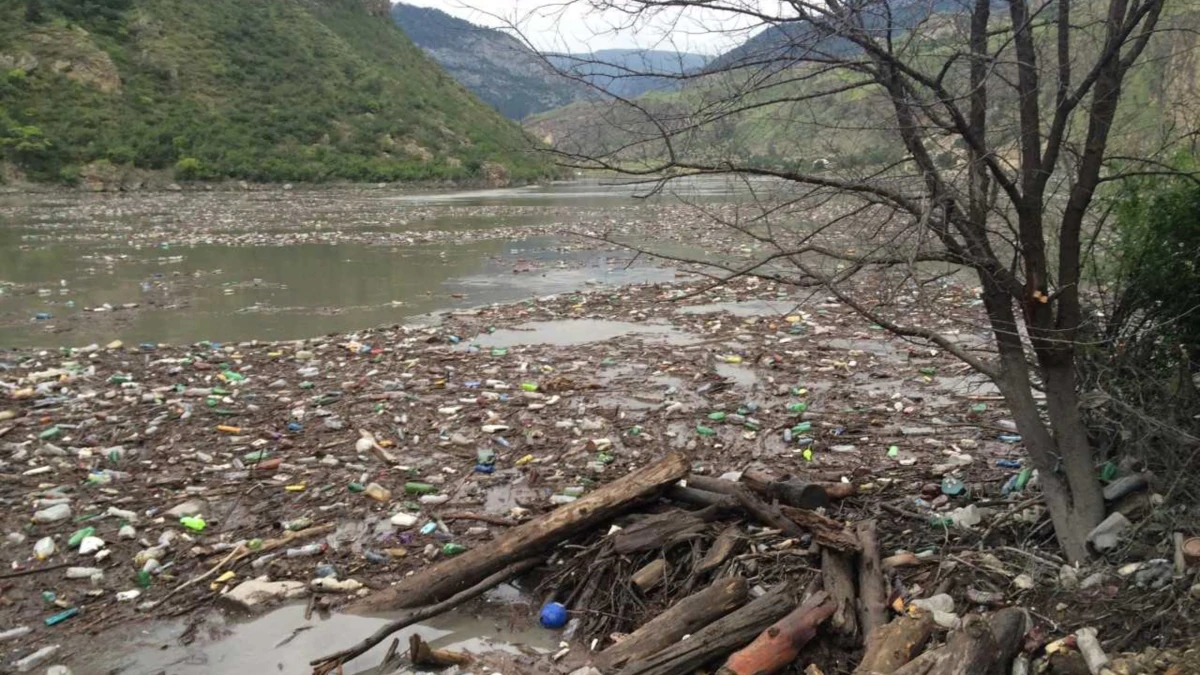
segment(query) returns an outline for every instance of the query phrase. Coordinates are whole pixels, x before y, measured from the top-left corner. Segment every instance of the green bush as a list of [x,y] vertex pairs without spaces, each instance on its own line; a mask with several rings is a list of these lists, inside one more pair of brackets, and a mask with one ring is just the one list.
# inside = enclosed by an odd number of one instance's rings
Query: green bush
[[198,180],[204,178],[203,166],[199,159],[192,157],[186,157],[179,160],[176,164],[174,170],[174,175],[176,179],[183,180]]

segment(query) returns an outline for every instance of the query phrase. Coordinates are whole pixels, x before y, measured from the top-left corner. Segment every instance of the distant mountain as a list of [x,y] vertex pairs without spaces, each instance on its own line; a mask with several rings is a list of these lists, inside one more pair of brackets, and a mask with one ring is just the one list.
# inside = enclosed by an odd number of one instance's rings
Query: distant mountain
[[550,60],[557,68],[583,78],[590,84],[612,94],[626,98],[634,98],[650,91],[676,89],[682,76],[694,73],[705,67],[709,60],[707,56],[689,53],[682,53],[658,50],[624,49],[606,49],[587,54],[550,55]]
[[495,112],[445,74],[390,22],[387,0],[7,0],[0,3],[0,179],[85,182],[96,186],[131,185],[160,170],[181,179],[241,179],[257,181],[367,181],[478,179],[496,182],[538,178],[552,171],[547,159],[529,151],[532,143],[519,127]]
[[[518,120],[580,100],[599,97],[596,86],[623,97],[634,97],[653,90],[675,88],[678,75],[698,70],[707,62],[706,56],[665,51],[625,49],[600,50],[592,54],[567,54],[549,55],[544,59],[513,36],[503,31],[479,26],[436,9],[397,3],[391,9],[392,18],[410,38],[460,83],[509,118]],[[556,70],[562,70],[583,81],[561,76]],[[634,76],[634,72],[651,74]]]
[[532,114],[568,104],[584,95],[585,87],[557,75],[541,58],[513,36],[499,30],[481,27],[438,10],[399,3],[392,6],[391,15],[398,26],[423,50],[461,84],[509,119],[520,120]]

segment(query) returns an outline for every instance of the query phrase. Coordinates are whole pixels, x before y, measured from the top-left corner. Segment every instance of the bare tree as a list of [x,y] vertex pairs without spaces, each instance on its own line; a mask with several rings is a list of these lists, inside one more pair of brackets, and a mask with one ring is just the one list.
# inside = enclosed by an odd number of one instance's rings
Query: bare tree
[[[654,26],[700,12],[712,29],[753,24],[765,30],[749,45],[701,72],[607,72],[612,77],[670,77],[680,81],[677,95],[638,100],[616,97],[584,107],[592,123],[581,138],[555,133],[554,151],[567,167],[613,171],[662,183],[680,176],[727,174],[769,178],[790,188],[760,205],[754,217],[722,220],[757,245],[754,260],[703,262],[717,283],[748,275],[822,288],[891,332],[943,348],[995,382],[1010,409],[1039,477],[1058,541],[1071,561],[1087,558],[1086,535],[1106,515],[1095,460],[1081,413],[1075,361],[1089,321],[1082,294],[1083,262],[1099,230],[1097,192],[1103,183],[1130,171],[1160,171],[1149,145],[1160,149],[1174,132],[1168,119],[1137,148],[1113,137],[1122,119],[1142,130],[1141,111],[1123,112],[1123,86],[1136,67],[1169,54],[1151,49],[1167,0],[576,0],[620,18],[625,27]],[[992,344],[980,351],[931,325],[909,320],[904,312],[853,282],[859,272],[901,269],[895,283],[919,288],[931,278],[929,263],[974,271]],[[801,161],[772,151],[764,139],[721,140],[736,132],[733,120],[767,116],[772,129],[814,154]],[[568,68],[557,62],[563,74],[586,84],[596,60],[579,55]]]

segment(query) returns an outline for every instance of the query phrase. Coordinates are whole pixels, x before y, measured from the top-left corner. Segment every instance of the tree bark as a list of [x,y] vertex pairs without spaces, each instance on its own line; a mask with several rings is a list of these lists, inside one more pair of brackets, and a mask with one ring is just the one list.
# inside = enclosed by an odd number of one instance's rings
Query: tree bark
[[666,547],[673,543],[698,535],[706,529],[706,523],[717,515],[719,507],[710,506],[696,512],[674,510],[650,516],[629,526],[613,535],[614,551],[619,554],[625,554]]
[[830,548],[822,547],[821,568],[824,589],[836,608],[830,623],[836,632],[851,638],[857,638],[859,631],[856,609],[856,592],[851,555]]
[[707,552],[693,570],[694,576],[701,576],[719,567],[744,544],[744,540],[741,536],[739,525],[731,525],[721,532]]
[[813,511],[784,506],[779,508],[787,518],[812,533],[814,540],[824,546],[832,548],[845,552],[858,552],[860,548],[859,539],[854,533],[846,529],[842,523],[819,514]]
[[909,662],[922,650],[933,633],[934,623],[929,613],[923,613],[918,617],[901,616],[871,634],[867,641],[864,655],[855,671],[855,675],[890,675]]
[[1017,608],[1007,608],[996,613],[990,623],[980,616],[972,615],[965,618],[963,628],[951,634],[945,646],[926,653],[895,671],[892,675],[973,675],[1005,673],[1020,648],[1022,639],[1025,633],[1026,617],[1024,610]]
[[824,488],[819,485],[794,479],[786,481],[776,481],[764,473],[752,471],[747,471],[743,473],[741,482],[749,488],[766,499],[802,509],[814,509],[828,506],[829,498]]
[[608,520],[622,511],[629,503],[651,494],[685,476],[689,467],[688,459],[680,453],[671,453],[657,462],[637,470],[577,500],[505,532],[488,544],[428,567],[395,585],[349,605],[345,611],[360,613],[425,605],[450,596],[509,564],[553,545],[570,535]]
[[657,616],[624,639],[602,651],[593,662],[594,666],[604,672],[610,672],[629,661],[645,658],[676,643],[685,636],[693,633],[744,604],[748,594],[748,585],[742,577],[728,577],[716,581],[708,587],[679,601],[669,609]]
[[875,520],[867,520],[855,524],[855,531],[862,550],[858,560],[859,622],[864,638],[869,640],[874,631],[887,624],[888,618],[886,581],[882,571]]
[[648,657],[631,662],[619,671],[620,675],[674,675],[692,672],[712,660],[748,643],[774,622],[789,613],[795,606],[791,590],[785,585],[775,587],[759,598],[713,622],[695,633],[688,639],[674,644]]
[[819,626],[833,614],[835,607],[825,592],[819,592],[761,634],[754,642],[730,656],[723,667],[718,671],[718,675],[769,675],[792,663],[806,644],[815,636]]

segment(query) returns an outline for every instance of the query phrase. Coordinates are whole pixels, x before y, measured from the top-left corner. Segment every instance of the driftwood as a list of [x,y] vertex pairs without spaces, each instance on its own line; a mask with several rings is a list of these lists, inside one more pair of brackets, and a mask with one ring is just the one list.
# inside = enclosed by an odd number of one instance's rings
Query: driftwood
[[884,571],[891,571],[898,568],[916,566],[923,564],[922,560],[914,554],[910,552],[902,552],[882,559],[881,566]]
[[678,642],[646,658],[632,661],[619,671],[620,675],[673,675],[692,672],[714,659],[750,642],[770,625],[790,612],[795,606],[791,593],[786,586],[778,586],[746,605],[711,623],[693,634],[689,639]]
[[662,558],[657,558],[652,561],[633,573],[631,577],[631,581],[641,592],[645,593],[656,587],[664,581],[666,568],[666,561]]
[[882,571],[875,520],[866,520],[855,524],[855,532],[862,550],[858,560],[858,597],[859,623],[864,639],[869,640],[873,632],[886,624],[888,620],[886,581]]
[[816,634],[818,627],[833,614],[835,607],[825,592],[819,592],[761,634],[754,642],[730,656],[723,667],[718,671],[718,675],[769,675],[791,664],[797,657],[800,651]]
[[678,642],[686,635],[691,634],[744,604],[748,593],[746,581],[739,577],[728,577],[716,581],[708,587],[681,600],[619,642],[602,651],[593,662],[594,667],[608,673],[629,661],[647,657]]
[[812,533],[814,540],[824,546],[832,548],[845,552],[857,552],[861,549],[858,538],[853,532],[846,529],[841,522],[821,515],[813,511],[784,506],[779,508],[787,518]]
[[943,647],[927,652],[895,671],[893,675],[973,675],[1007,673],[1009,665],[1019,650],[1026,630],[1027,617],[1023,609],[1008,608],[995,613],[990,622],[976,615],[970,615],[964,619],[963,628],[952,633]]
[[610,519],[632,502],[653,493],[685,476],[689,467],[688,459],[681,453],[671,453],[657,462],[637,470],[598,489],[594,492],[501,534],[486,547],[476,548],[428,567],[390,587],[347,606],[345,612],[358,613],[422,606],[450,596],[514,562],[531,556],[573,534]]
[[864,656],[855,671],[855,675],[890,675],[909,662],[923,649],[934,631],[934,623],[929,613],[923,613],[917,617],[902,616],[873,632],[867,640]]
[[718,568],[745,543],[745,539],[741,537],[739,526],[731,525],[720,533],[704,556],[696,566],[693,571],[697,577]]
[[783,481],[777,481],[764,473],[753,471],[745,471],[740,482],[769,501],[776,501],[789,506],[806,509],[814,509],[828,506],[829,498],[823,486],[794,479]]
[[379,628],[376,632],[356,645],[310,662],[314,667],[314,675],[329,673],[343,663],[365,653],[394,633],[419,622],[441,614],[481,594],[514,576],[533,568],[540,562],[540,558],[530,558],[513,564],[493,574],[474,585],[443,601],[429,606],[410,610],[400,617]]
[[737,502],[731,496],[719,493],[704,490],[693,487],[685,487],[678,485],[672,485],[664,493],[666,497],[674,501],[703,507],[716,506],[722,509],[728,510],[738,507]]
[[831,624],[835,632],[853,639],[857,638],[859,631],[856,609],[857,595],[851,555],[833,549],[821,547],[821,572],[824,589],[834,607]]
[[697,536],[706,529],[706,523],[718,516],[719,506],[710,506],[696,512],[674,510],[649,516],[618,532],[613,537],[614,549],[617,554],[624,554],[660,548]]
[[447,650],[434,649],[418,635],[414,633],[410,638],[410,646],[409,653],[411,662],[417,666],[440,668],[451,666],[465,666],[471,662],[471,656]]

